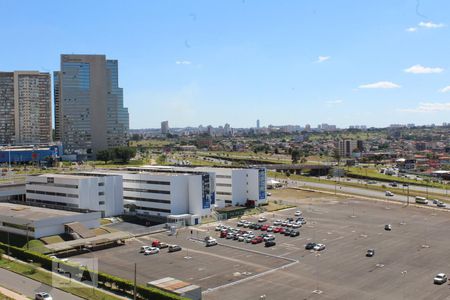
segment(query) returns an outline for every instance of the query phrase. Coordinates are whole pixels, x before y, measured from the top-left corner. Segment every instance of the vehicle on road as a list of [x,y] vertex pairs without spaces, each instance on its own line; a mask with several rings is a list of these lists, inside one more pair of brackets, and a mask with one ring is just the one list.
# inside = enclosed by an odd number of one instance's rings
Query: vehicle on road
[[277,243],[273,240],[269,240],[271,241],[266,241],[265,243],[265,247],[269,247],[277,245],[275,244]]
[[35,298],[33,299],[38,300],[53,300],[52,296],[49,294],[45,292],[39,292],[35,294]]
[[416,196],[415,198],[415,202],[419,204],[428,204],[428,200],[424,197]]
[[206,237],[205,240],[205,246],[208,247],[212,246],[217,245],[217,240],[213,238],[209,237]]
[[394,194],[392,192],[388,191],[386,191],[385,194],[385,196],[389,196],[390,197],[394,196]]
[[448,279],[446,274],[444,273],[441,273],[437,274],[434,278],[434,284],[442,284],[446,282],[447,282]]
[[323,244],[316,244],[313,249],[316,251],[321,251],[325,249],[327,247]]
[[314,249],[314,248],[317,244],[313,242],[310,242],[306,244],[305,247],[306,250],[310,250]]
[[267,196],[270,196],[273,195],[269,192],[267,192]]
[[373,249],[368,249],[366,253],[366,257],[370,257],[374,256],[375,252],[375,250]]
[[397,187],[399,185],[395,182],[391,182],[393,183],[388,184],[393,187]]
[[149,255],[156,254],[160,252],[160,249],[156,247],[150,247],[149,249],[145,250],[144,255]]
[[168,248],[168,252],[175,252],[180,251],[182,250],[181,246],[177,245],[170,245]]
[[392,228],[391,224],[386,224],[384,228],[386,231],[391,231],[392,229]]
[[444,202],[440,201],[437,203],[437,207],[446,207],[446,204]]

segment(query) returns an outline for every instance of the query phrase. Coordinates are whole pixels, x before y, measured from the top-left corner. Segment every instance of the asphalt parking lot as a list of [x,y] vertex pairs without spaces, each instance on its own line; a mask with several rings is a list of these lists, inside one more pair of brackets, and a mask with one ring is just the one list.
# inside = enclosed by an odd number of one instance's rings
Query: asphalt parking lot
[[[258,299],[262,296],[268,299],[450,299],[450,284],[434,285],[433,278],[438,272],[450,273],[450,220],[448,212],[411,206],[407,207],[380,201],[320,197],[316,199],[310,197],[307,202],[298,201],[298,207],[302,210],[307,222],[300,230],[300,236],[292,238],[275,234],[277,245],[266,249],[263,244],[252,245],[237,241],[218,238],[220,245],[207,248],[200,242],[190,239],[219,233],[213,230],[216,224],[203,225],[196,228],[178,231],[178,237],[168,237],[164,232],[132,240],[125,246],[82,255],[86,257],[98,256],[100,270],[132,280],[135,261],[138,269],[138,281],[142,283],[167,276],[171,276],[203,286],[204,299]],[[158,254],[146,257],[138,252],[139,247],[150,243],[154,239],[181,245],[183,251],[169,254],[165,248]],[[270,221],[293,216],[296,208],[274,213],[264,214]],[[326,251],[316,252],[304,249],[304,245],[310,241],[326,244]],[[366,258],[365,253],[370,248],[376,249],[375,256]],[[236,227],[237,220],[231,220],[223,223]],[[392,224],[392,231],[384,231],[384,224]]]

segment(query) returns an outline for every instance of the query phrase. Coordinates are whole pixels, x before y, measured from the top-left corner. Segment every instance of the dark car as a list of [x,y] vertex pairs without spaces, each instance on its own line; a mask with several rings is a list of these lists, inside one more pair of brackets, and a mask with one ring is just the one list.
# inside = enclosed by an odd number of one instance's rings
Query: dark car
[[183,249],[178,245],[170,245],[168,248],[168,252],[175,252],[180,251]]
[[391,231],[392,229],[392,228],[390,224],[386,224],[384,228],[386,231]]
[[249,225],[249,229],[256,229],[256,225],[258,224],[253,223]]
[[366,256],[369,257],[370,257],[374,256],[375,252],[375,250],[373,249],[368,249],[366,253]]
[[314,249],[314,248],[316,245],[316,243],[310,242],[306,244],[305,247],[306,250],[310,250]]
[[254,224],[254,228],[252,229],[260,230],[263,225],[259,224]]
[[290,237],[295,237],[300,235],[300,232],[296,230],[292,230],[290,233]]
[[286,227],[284,234],[286,236],[290,236],[290,233],[294,230],[287,228]]
[[268,241],[265,242],[265,247],[269,247],[277,245],[276,244],[276,242],[272,240]]

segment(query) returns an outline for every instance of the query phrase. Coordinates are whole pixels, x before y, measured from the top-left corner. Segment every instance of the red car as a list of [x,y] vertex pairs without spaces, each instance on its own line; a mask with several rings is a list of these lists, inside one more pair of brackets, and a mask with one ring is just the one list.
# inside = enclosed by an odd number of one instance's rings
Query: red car
[[280,227],[275,227],[277,228],[274,228],[273,232],[276,233],[280,233],[280,231],[284,228]]
[[278,233],[283,234],[285,233],[285,228],[281,227],[279,231],[278,232]]
[[251,241],[252,244],[256,244],[261,243],[263,242],[263,238],[260,236],[256,236],[258,237],[253,238]]
[[226,230],[225,232],[221,232],[220,234],[220,238],[226,238],[227,234]]
[[263,225],[261,228],[262,231],[266,231],[269,226],[270,225]]

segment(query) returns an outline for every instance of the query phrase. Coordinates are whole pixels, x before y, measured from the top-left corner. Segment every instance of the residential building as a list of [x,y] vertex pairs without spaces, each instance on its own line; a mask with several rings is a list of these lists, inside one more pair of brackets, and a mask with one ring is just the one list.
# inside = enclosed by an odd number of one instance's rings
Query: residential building
[[129,120],[128,109],[123,106],[123,91],[118,84],[118,61],[106,59],[105,55],[61,55],[61,71],[54,72],[55,120],[55,129],[57,139],[62,141],[66,154],[75,154],[92,159],[99,150],[126,145],[129,126]]
[[341,140],[339,141],[338,142],[338,150],[340,157],[351,157],[355,149],[357,149],[358,145],[356,140]]
[[99,211],[103,217],[117,216],[123,214],[123,190],[122,177],[117,175],[91,174],[47,174],[27,176],[26,183],[26,203],[59,209]]
[[169,133],[169,123],[168,121],[165,121],[161,122],[161,132],[164,136],[165,135]]
[[36,71],[17,71],[13,72],[0,72],[0,144],[32,144],[49,143],[52,139],[52,120],[51,97],[51,81],[49,73],[43,73]]
[[256,128],[259,129],[260,129],[260,122],[259,118],[256,122]]

